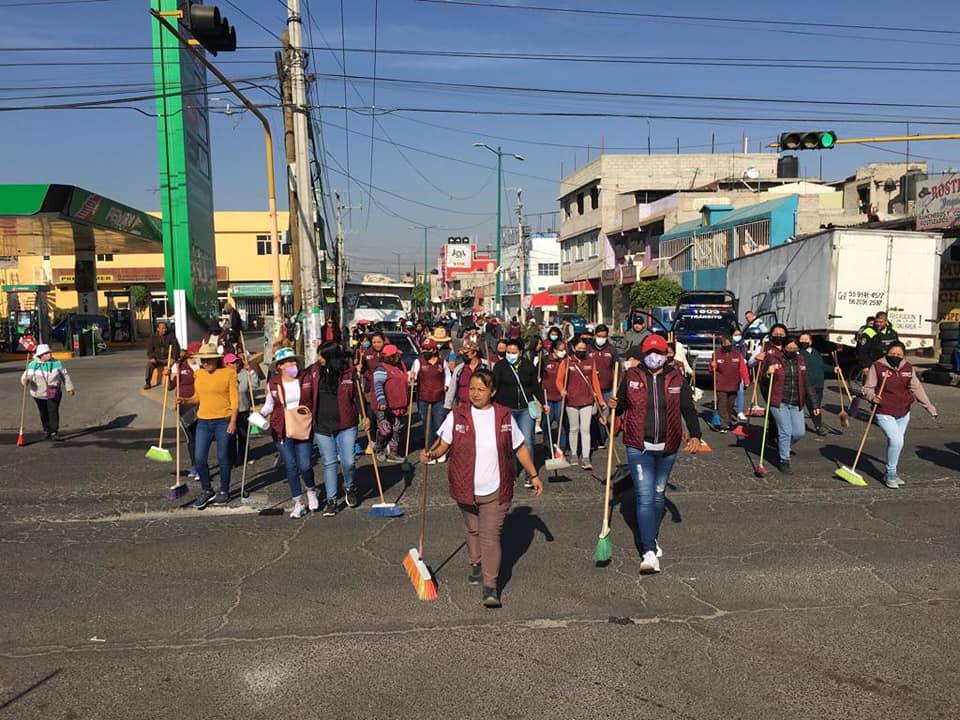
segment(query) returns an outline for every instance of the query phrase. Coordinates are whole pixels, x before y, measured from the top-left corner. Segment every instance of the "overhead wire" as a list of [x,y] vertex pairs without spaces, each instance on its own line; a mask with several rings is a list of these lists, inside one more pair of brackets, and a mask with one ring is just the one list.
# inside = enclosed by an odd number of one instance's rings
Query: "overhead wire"
[[[374,0],[373,51],[373,62],[371,106],[376,108],[377,74],[377,57],[378,37],[379,15],[379,0]],[[374,152],[375,146],[374,142],[375,130],[377,122],[375,114],[371,114],[368,185],[368,194],[373,181],[374,165]],[[370,204],[368,204],[364,225],[365,232],[369,226],[370,212]]]

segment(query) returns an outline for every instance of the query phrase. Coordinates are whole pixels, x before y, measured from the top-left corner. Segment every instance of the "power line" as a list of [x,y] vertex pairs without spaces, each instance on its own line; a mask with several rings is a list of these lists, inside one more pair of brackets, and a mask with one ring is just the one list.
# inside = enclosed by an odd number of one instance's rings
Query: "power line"
[[[379,14],[379,0],[374,0],[373,54],[372,94],[371,103],[372,107],[376,108],[377,72],[377,56],[378,36]],[[376,115],[371,113],[370,134],[369,167],[368,180],[368,195],[370,194],[369,189],[372,186],[374,169],[374,152],[375,146],[374,141],[375,129],[377,122]],[[364,224],[364,230],[366,231],[369,225],[370,211],[370,203],[367,207],[367,212]]]
[[281,36],[277,34],[244,10],[231,0],[223,0],[229,5],[238,11],[243,16],[270,35],[282,42]]
[[[346,108],[348,102],[346,66],[345,37],[344,2],[340,0],[340,26],[342,62],[339,63],[344,76],[343,81],[344,112],[345,134],[345,150],[347,171],[349,177],[350,167],[350,151],[349,128],[349,112]],[[352,206],[351,189],[350,181],[348,179],[347,188],[348,205]],[[318,31],[323,38],[322,32],[317,24]],[[331,53],[336,57],[331,48]]]

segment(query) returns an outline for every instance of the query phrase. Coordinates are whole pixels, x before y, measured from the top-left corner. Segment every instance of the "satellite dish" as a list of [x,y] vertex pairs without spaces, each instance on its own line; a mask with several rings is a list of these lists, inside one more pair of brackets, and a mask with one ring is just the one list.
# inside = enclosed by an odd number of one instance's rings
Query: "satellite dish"
[[888,193],[892,193],[896,189],[898,184],[897,181],[892,178],[888,178],[883,182],[883,187],[884,191]]
[[760,177],[760,172],[755,166],[749,166],[743,173],[743,179],[755,180]]

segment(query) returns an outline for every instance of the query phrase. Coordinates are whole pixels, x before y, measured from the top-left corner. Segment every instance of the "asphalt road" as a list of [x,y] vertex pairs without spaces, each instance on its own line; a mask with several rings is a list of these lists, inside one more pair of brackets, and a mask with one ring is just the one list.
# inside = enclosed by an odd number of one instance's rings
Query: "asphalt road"
[[[467,584],[461,521],[445,490],[444,468],[430,469],[426,554],[441,583],[437,602],[419,602],[400,564],[417,537],[420,468],[409,478],[395,466],[384,471],[391,499],[399,497],[407,515],[390,521],[367,516],[370,500],[333,518],[260,515],[257,510],[285,502],[285,488],[265,439],[256,440],[249,477],[256,489],[249,503],[198,512],[186,507],[194,492],[174,504],[164,499],[172,469],[143,457],[157,436],[160,392],[143,392],[139,352],[69,362],[79,393],[64,404],[65,443],[15,446],[20,398],[16,365],[0,366],[0,538],[0,607],[0,718],[599,718],[960,718],[960,481],[960,409],[954,388],[928,387],[941,412],[941,428],[916,407],[900,471],[907,486],[894,492],[876,481],[857,489],[831,477],[836,462],[851,462],[863,423],[821,440],[810,434],[798,447],[795,476],[753,477],[750,453],[727,435],[707,434],[714,452],[679,459],[669,493],[670,509],[662,530],[663,573],[642,577],[630,527],[632,494],[620,495],[613,514],[614,561],[600,568],[591,560],[603,509],[599,472],[567,471],[536,500],[520,488],[506,527],[502,610],[481,608],[478,588]],[[863,469],[879,478],[884,446],[881,433],[871,431]],[[28,441],[37,439],[36,410],[28,406]],[[369,492],[373,478],[365,460],[359,478]],[[827,408],[836,407],[836,394],[828,389]]]

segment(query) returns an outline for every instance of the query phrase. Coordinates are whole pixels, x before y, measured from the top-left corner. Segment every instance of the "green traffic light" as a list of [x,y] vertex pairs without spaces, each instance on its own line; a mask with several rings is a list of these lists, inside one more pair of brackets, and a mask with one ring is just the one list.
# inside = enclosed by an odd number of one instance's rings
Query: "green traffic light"
[[825,132],[821,135],[820,142],[821,147],[826,149],[831,148],[835,145],[837,139],[835,134],[831,132]]

